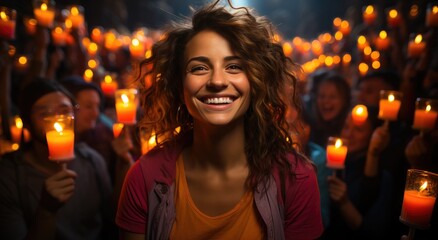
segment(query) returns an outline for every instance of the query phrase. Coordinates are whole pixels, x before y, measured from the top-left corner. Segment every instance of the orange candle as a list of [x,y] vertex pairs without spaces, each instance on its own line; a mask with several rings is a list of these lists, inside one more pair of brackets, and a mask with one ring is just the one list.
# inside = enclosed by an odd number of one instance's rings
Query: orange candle
[[15,143],[20,143],[21,141],[22,132],[23,128],[23,123],[20,117],[16,116],[14,119],[13,124],[11,124],[10,129],[12,142]]
[[83,7],[81,6],[76,6],[74,5],[69,8],[69,14],[67,18],[71,21],[73,29],[74,28],[78,28],[83,26],[84,24]]
[[327,156],[327,167],[335,169],[342,169],[344,168],[344,164],[347,153],[347,148],[344,144],[343,146],[343,142],[340,138],[336,138],[330,137],[329,139],[329,143],[327,146],[326,152]]
[[343,20],[340,25],[339,27],[339,31],[345,36],[350,34],[351,30],[351,28],[349,22],[345,20]]
[[430,5],[427,10],[426,21],[426,26],[431,27],[438,27],[438,5]]
[[26,33],[30,35],[34,35],[36,31],[36,27],[37,23],[36,19],[30,18],[26,17],[28,18],[24,18],[24,23],[26,31]]
[[113,126],[113,134],[116,139],[120,134],[124,126],[124,124],[122,123],[114,123]]
[[364,23],[368,25],[372,25],[375,21],[377,17],[377,12],[372,5],[369,5],[364,9],[363,14],[363,19]]
[[100,27],[95,27],[91,32],[91,37],[92,41],[98,44],[101,44],[102,43],[104,38],[103,35],[103,29]]
[[422,130],[429,130],[434,129],[436,120],[437,118],[437,112],[435,111],[429,111],[416,109],[415,112],[414,122],[412,127],[415,129]]
[[402,209],[400,217],[402,221],[420,228],[424,228],[428,227],[431,218],[434,205],[436,200],[436,196],[428,196],[422,193],[427,187],[428,183],[429,182],[425,181],[419,190],[405,190],[404,195]]
[[408,47],[407,52],[408,57],[414,57],[412,58],[418,57],[423,53],[427,43],[423,42],[422,36],[423,35],[419,34],[414,38],[416,39],[412,40],[408,43]]
[[390,44],[390,40],[387,35],[387,32],[385,31],[381,31],[375,41],[375,45],[377,50],[385,50],[389,48]]
[[104,79],[105,80],[101,81],[101,88],[103,93],[107,96],[114,96],[115,93],[118,87],[118,83],[114,80],[113,79],[111,75],[105,75]]
[[393,27],[398,27],[400,24],[401,23],[401,19],[400,15],[396,9],[391,9],[388,11],[387,20],[388,26]]
[[396,93],[389,92],[386,96],[380,99],[379,106],[379,118],[385,120],[389,120],[393,121],[397,120],[397,116],[401,105],[401,101],[396,98]]
[[121,89],[116,91],[116,108],[117,118],[118,122],[126,124],[135,124],[136,122],[136,115],[137,105],[136,107],[137,90],[135,89]]
[[133,38],[129,47],[130,52],[132,57],[137,58],[143,58],[145,54],[145,47],[144,45],[139,39],[135,38],[134,39]]
[[58,46],[64,46],[66,43],[67,38],[67,34],[62,27],[58,26],[54,28],[51,33],[52,37],[53,43]]
[[14,9],[10,9],[5,7],[0,7],[0,38],[7,39],[5,40],[10,40],[15,39],[15,30],[16,22],[15,18],[16,16],[16,12]]
[[49,159],[55,161],[66,160],[70,160],[74,158],[74,132],[71,130],[62,130],[62,127],[61,130],[53,130],[46,133],[46,137],[49,151]]
[[53,8],[47,3],[44,2],[40,4],[42,5],[37,6],[34,9],[34,14],[38,24],[44,27],[49,27],[49,28],[53,26],[54,16],[55,18],[55,12]]
[[364,105],[357,105],[353,108],[352,113],[352,119],[354,124],[357,125],[361,125],[366,122],[368,115],[367,107]]

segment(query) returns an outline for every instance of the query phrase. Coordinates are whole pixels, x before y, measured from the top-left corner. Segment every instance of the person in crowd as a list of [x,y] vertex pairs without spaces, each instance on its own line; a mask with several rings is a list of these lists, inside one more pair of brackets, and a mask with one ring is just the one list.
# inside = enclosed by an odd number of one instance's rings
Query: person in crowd
[[2,156],[0,162],[0,207],[1,223],[0,238],[5,239],[113,239],[117,232],[114,222],[113,193],[105,161],[99,154],[84,144],[78,143],[74,145],[74,158],[68,161],[62,162],[50,160],[45,131],[45,118],[56,114],[73,115],[75,106],[72,96],[59,84],[55,81],[44,79],[35,79],[27,84],[23,89],[20,98],[20,110],[24,125],[28,128],[32,136],[31,141],[21,146],[19,150]]
[[345,162],[345,169],[341,170],[334,170],[336,174],[328,177],[329,192],[332,203],[330,225],[326,230],[323,239],[387,239],[388,229],[390,222],[392,198],[392,178],[389,172],[379,166],[380,154],[387,145],[389,141],[389,135],[388,130],[384,126],[377,128],[381,123],[377,117],[378,110],[368,106],[368,117],[364,124],[357,124],[352,119],[351,114],[347,117],[346,121],[342,129],[341,136],[346,142],[348,149],[347,156]]
[[308,113],[311,117],[309,122],[311,127],[310,140],[315,143],[323,147],[327,145],[328,136],[339,136],[350,106],[351,91],[350,87],[343,77],[333,72],[323,75],[323,76],[314,87],[316,95],[313,105]]
[[216,1],[196,11],[191,21],[175,25],[152,47],[152,57],[142,61],[142,69],[152,68],[140,76],[139,82],[144,84],[145,75],[150,75],[152,83],[150,87],[141,89],[144,117],[140,123],[143,128],[155,130],[158,145],[137,161],[128,173],[121,194],[116,221],[121,230],[121,239],[294,239],[317,239],[323,231],[318,184],[314,164],[294,149],[288,131],[285,114],[287,106],[283,88],[288,83],[295,87],[294,63],[284,55],[281,45],[273,41],[272,25],[264,18],[254,15],[246,8],[234,8],[229,1],[232,13]]

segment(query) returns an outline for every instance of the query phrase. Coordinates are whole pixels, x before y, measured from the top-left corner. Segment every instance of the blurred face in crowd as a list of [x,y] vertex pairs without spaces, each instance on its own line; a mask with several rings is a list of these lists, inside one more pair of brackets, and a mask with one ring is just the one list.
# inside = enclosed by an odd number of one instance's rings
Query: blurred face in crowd
[[70,99],[61,92],[53,92],[43,96],[36,101],[32,107],[31,114],[32,128],[33,139],[38,140],[36,141],[46,142],[45,129],[45,123],[44,118],[56,115],[74,115],[73,106]]
[[355,153],[367,149],[370,141],[373,130],[371,125],[369,121],[367,121],[363,124],[359,126],[354,124],[352,119],[351,114],[347,117],[341,132],[341,137],[347,140],[348,152]]
[[76,97],[76,100],[79,105],[79,109],[76,113],[75,118],[75,125],[76,131],[80,133],[84,131],[89,129],[93,129],[96,125],[96,123],[100,113],[100,99],[99,94],[94,90],[90,89],[86,89],[79,92]]
[[191,116],[192,114],[195,124],[199,123],[219,126],[229,124],[238,120],[243,120],[243,117],[249,106],[250,102],[250,84],[243,67],[242,59],[233,52],[228,41],[223,37],[215,32],[211,31],[202,31],[193,37],[187,44],[185,52],[185,65],[186,75],[183,83],[184,93],[184,100]]
[[321,117],[325,121],[330,121],[336,118],[340,114],[345,103],[343,101],[341,94],[334,83],[325,81],[324,81],[319,84],[317,92],[317,109]]
[[363,104],[369,106],[377,106],[379,105],[380,95],[380,91],[383,90],[389,90],[392,88],[382,80],[378,78],[370,78],[360,82],[356,93],[356,100],[358,104]]

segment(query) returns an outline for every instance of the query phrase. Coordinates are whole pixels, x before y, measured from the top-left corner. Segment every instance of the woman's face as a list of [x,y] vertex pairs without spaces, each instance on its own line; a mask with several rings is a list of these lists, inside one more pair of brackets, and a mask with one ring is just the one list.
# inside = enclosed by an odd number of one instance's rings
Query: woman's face
[[76,129],[79,133],[84,131],[95,127],[98,117],[100,113],[100,98],[98,93],[94,90],[90,89],[86,89],[79,92],[76,97],[77,102],[79,105],[79,109],[75,115],[75,125]]
[[320,83],[318,88],[317,95],[317,109],[320,115],[324,121],[329,121],[335,119],[341,112],[344,105],[343,100],[341,94],[336,87],[334,83],[324,81]]
[[348,152],[355,153],[367,149],[370,141],[373,130],[371,125],[368,120],[363,124],[359,126],[354,124],[352,120],[351,113],[347,118],[342,129],[341,134],[341,138],[347,139]]
[[228,41],[220,35],[215,32],[206,30],[195,35],[187,44],[185,52],[185,68],[186,72],[183,84],[184,97],[184,101],[190,114],[196,123],[203,123],[211,125],[226,125],[242,119],[250,104],[250,83],[243,67],[243,60],[233,52]]

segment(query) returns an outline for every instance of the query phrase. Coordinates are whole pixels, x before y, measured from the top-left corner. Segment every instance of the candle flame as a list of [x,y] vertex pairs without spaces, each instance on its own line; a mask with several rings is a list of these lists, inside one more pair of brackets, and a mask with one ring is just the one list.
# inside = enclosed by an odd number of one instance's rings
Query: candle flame
[[109,75],[105,75],[104,79],[105,83],[111,83],[113,81],[111,76]]
[[61,27],[56,27],[54,30],[55,33],[60,34],[64,31],[63,30]]
[[360,106],[356,109],[355,113],[358,115],[359,115],[363,114],[364,110],[362,106]]
[[389,16],[392,18],[396,18],[398,15],[398,14],[397,10],[393,9],[392,8],[389,12]]
[[347,20],[343,20],[341,23],[341,28],[348,28],[349,26],[349,22]]
[[127,95],[126,94],[122,94],[121,96],[121,100],[124,101],[122,102],[126,104],[129,103],[129,99]]
[[387,32],[385,31],[380,31],[379,36],[381,39],[386,39],[387,37]]
[[43,11],[47,11],[48,7],[46,3],[42,3],[40,7],[41,10]]
[[135,46],[139,46],[140,44],[139,40],[137,38],[133,38],[135,39],[132,39],[132,45]]
[[433,14],[437,14],[438,12],[438,6],[433,6],[432,10]]
[[79,15],[79,9],[75,6],[73,6],[70,11],[72,15]]
[[88,67],[92,69],[96,68],[97,66],[97,61],[93,59],[90,59],[88,62]]
[[414,42],[418,44],[422,42],[422,35],[420,34],[418,34],[415,38]]
[[148,142],[150,143],[148,144],[156,144],[156,135],[155,135],[151,136],[151,137]]
[[365,10],[365,13],[370,14],[372,14],[374,11],[374,7],[370,5],[368,5]]
[[0,18],[4,21],[8,21],[8,17],[6,13],[3,11],[1,11],[0,14]]
[[55,124],[54,122],[54,127],[57,132],[60,133],[63,131],[63,128],[61,124],[57,122]]
[[14,120],[15,120],[15,123],[16,127],[21,129],[22,127],[23,129],[23,123],[21,118],[17,116]]
[[333,24],[335,27],[339,27],[341,24],[342,20],[338,17],[337,17],[333,20]]
[[428,104],[426,107],[425,111],[426,109],[426,113],[427,112],[431,111],[431,105]]
[[426,189],[428,185],[427,181],[425,181],[419,189],[420,193]]
[[358,44],[365,44],[366,42],[367,41],[365,36],[361,35],[362,36],[359,36],[357,40]]
[[20,56],[18,60],[18,61],[21,65],[25,65],[27,62],[27,58],[24,56]]
[[392,94],[391,93],[388,97],[388,101],[391,102],[393,102],[395,99],[394,95]]
[[335,143],[335,148],[340,148],[342,145],[343,144],[341,139],[337,139]]

